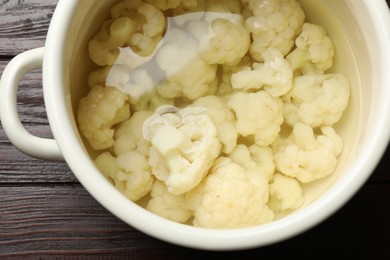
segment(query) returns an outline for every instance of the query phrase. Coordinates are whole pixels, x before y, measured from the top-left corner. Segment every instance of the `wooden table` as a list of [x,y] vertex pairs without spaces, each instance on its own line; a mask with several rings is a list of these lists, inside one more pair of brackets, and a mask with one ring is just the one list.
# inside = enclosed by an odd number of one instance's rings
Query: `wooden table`
[[[390,150],[385,154],[383,159],[369,180],[353,199],[334,215],[316,227],[296,237],[278,244],[251,250],[232,252],[207,252],[179,247],[151,238],[120,221],[94,200],[78,182],[66,164],[33,159],[19,152],[8,140],[0,124],[0,259],[11,259],[28,258],[37,259],[82,257],[91,259],[156,258],[160,259],[209,256],[239,259],[253,257],[303,255],[308,251],[314,251],[313,257],[329,254],[334,256],[338,250],[345,253],[372,256],[374,260],[383,257],[390,259],[390,174],[386,167],[390,158]],[[43,46],[51,16],[58,0],[0,0],[0,75],[11,58],[20,53],[31,48]],[[52,137],[43,103],[41,70],[37,70],[26,75],[21,83],[18,100],[21,120],[29,132],[42,137]]]

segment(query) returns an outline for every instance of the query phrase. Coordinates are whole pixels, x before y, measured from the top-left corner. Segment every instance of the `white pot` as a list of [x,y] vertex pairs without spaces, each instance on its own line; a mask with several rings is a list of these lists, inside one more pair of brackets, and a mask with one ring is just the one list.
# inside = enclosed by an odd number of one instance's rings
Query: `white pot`
[[[95,18],[103,15],[112,1],[98,1],[60,0],[52,19],[44,48],[34,49],[21,54],[12,60],[3,72],[0,88],[0,108],[2,125],[11,142],[20,150],[34,157],[50,160],[65,160],[79,181],[97,201],[120,219],[137,229],[153,237],[178,245],[200,249],[223,250],[231,250],[251,248],[275,243],[290,238],[320,223],[344,205],[359,189],[369,177],[382,157],[390,139],[390,19],[389,10],[384,0],[326,0],[322,1],[300,0],[309,20],[324,26],[336,44],[335,69],[348,77],[352,85],[351,104],[338,128],[345,141],[345,148],[340,158],[339,166],[333,176],[306,188],[306,206],[290,215],[265,225],[237,230],[216,230],[193,227],[168,221],[151,213],[127,199],[110,184],[100,173],[92,162],[79,134],[74,114],[78,101],[86,91],[74,84],[88,72],[83,66],[83,57],[88,54],[79,51],[86,47],[86,41],[97,27],[92,22]],[[23,127],[18,118],[16,100],[18,86],[21,77],[31,70],[41,67],[43,62],[43,89],[46,108],[54,140],[40,138],[31,135]]]

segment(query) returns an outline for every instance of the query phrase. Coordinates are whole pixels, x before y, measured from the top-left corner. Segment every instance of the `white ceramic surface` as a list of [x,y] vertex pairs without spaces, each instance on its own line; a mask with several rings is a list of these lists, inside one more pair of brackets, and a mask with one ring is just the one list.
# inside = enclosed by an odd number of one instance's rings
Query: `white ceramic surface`
[[[310,20],[323,24],[336,43],[337,52],[335,69],[347,75],[352,84],[352,92],[351,103],[344,120],[338,127],[346,142],[346,147],[340,159],[340,164],[334,177],[306,188],[306,197],[310,203],[303,208],[286,217],[261,226],[234,230],[215,230],[198,228],[172,222],[154,215],[124,197],[101,175],[94,165],[78,132],[73,112],[83,92],[76,89],[78,80],[85,74],[83,69],[75,70],[74,66],[83,56],[82,51],[88,38],[93,31],[95,18],[103,15],[110,1],[100,1],[59,0],[49,30],[45,47],[25,52],[13,59],[3,72],[0,87],[0,109],[2,125],[9,138],[18,149],[34,157],[50,160],[65,160],[82,185],[106,208],[123,221],[145,233],[162,240],[179,245],[200,249],[223,250],[243,249],[268,245],[290,238],[318,224],[342,207],[359,189],[371,174],[382,157],[390,138],[390,15],[385,0],[326,0],[320,1],[300,0]],[[17,90],[20,79],[25,73],[41,66],[43,62],[43,83],[45,103],[51,128],[55,139],[51,140],[39,138],[31,135],[24,129],[18,118],[16,100]]]

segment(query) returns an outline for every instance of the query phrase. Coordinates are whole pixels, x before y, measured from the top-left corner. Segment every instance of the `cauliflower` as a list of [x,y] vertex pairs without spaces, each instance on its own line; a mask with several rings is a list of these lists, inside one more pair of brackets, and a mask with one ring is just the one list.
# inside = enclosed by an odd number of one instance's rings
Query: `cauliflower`
[[156,82],[160,79],[158,73],[152,74],[152,69],[147,66],[142,66],[136,69],[129,69],[129,67],[124,65],[114,65],[112,66],[107,66],[92,72],[89,76],[89,85],[92,87],[96,85],[105,85],[110,87],[114,87],[128,94],[128,100],[134,111],[148,110],[152,111],[161,105],[169,104],[173,104],[173,100],[163,98],[157,91],[155,87]]
[[154,115],[144,123],[144,129],[143,134],[145,139],[151,142],[152,146],[149,155],[149,161],[152,171],[156,178],[162,181],[167,185],[169,192],[175,195],[180,195],[192,189],[200,183],[203,179],[212,165],[215,159],[219,156],[222,146],[217,137],[217,130],[214,124],[203,108],[195,107],[188,107],[181,110],[171,106],[163,106],[156,111]]
[[189,25],[190,31],[195,32],[195,35],[199,41],[199,55],[209,64],[229,64],[233,65],[238,63],[241,59],[248,52],[250,44],[250,35],[243,23],[240,15],[221,13],[212,13],[213,17],[211,18],[207,16],[208,12],[206,15],[206,19],[211,19],[210,22],[202,20],[192,20]]
[[110,72],[111,68],[111,66],[106,66],[101,68],[100,68],[90,73],[88,77],[88,84],[90,88],[93,88],[95,86],[105,86],[107,77]]
[[350,87],[349,82],[344,76],[339,74],[317,75],[312,74],[298,77],[294,79],[293,90],[284,97],[285,102],[284,111],[285,121],[292,126],[297,122],[301,122],[309,125],[314,128],[324,126],[330,126],[339,121],[348,105],[350,93]]
[[248,29],[252,34],[252,38],[253,40],[250,49],[250,53],[253,58],[259,62],[263,61],[262,53],[269,48],[277,48],[283,55],[287,55],[290,52],[294,45],[294,41],[296,37],[300,32],[302,26],[305,20],[305,14],[300,5],[296,0],[248,0],[249,9],[253,11],[253,15],[246,20],[246,25]]
[[344,145],[334,126],[340,120],[348,106],[351,88],[348,81],[343,75],[328,72],[333,67],[334,46],[324,27],[305,21],[305,13],[297,0],[119,0],[113,4],[109,18],[103,22],[99,30],[89,41],[88,50],[91,59],[98,67],[88,75],[89,93],[80,100],[77,112],[79,130],[91,147],[95,165],[110,182],[125,196],[155,214],[172,221],[204,228],[223,229],[243,228],[263,224],[283,217],[306,204],[304,196],[306,184],[326,177],[334,172]]
[[237,132],[235,128],[235,119],[234,114],[230,110],[226,104],[219,98],[215,96],[208,96],[200,98],[193,102],[191,106],[196,107],[202,107],[207,109],[207,113],[215,125],[217,130],[217,137],[221,142],[223,146],[221,151],[227,154],[233,150],[236,145],[237,141]]
[[209,174],[203,182],[193,190],[187,193],[186,197],[188,202],[188,206],[193,210],[194,214],[193,226],[222,229],[247,227],[261,224],[269,222],[273,220],[273,213],[266,204],[268,201],[268,185],[264,175],[249,171],[227,158],[221,157],[216,161]]
[[232,0],[207,0],[207,2],[206,2],[208,6],[207,11],[210,12],[221,12],[237,14],[241,14],[242,7],[240,1]]
[[[144,4],[142,1],[124,0],[111,8],[111,19],[104,22],[99,32],[93,37],[89,43],[89,54],[92,60],[97,64],[101,66],[119,64],[118,58],[121,52],[127,53],[133,57],[144,56],[150,56],[155,50],[163,35],[165,27],[165,18],[162,12],[149,4]],[[130,51],[123,51],[129,48],[133,49]],[[125,60],[124,57],[119,60]]]
[[217,90],[217,94],[221,97],[225,99],[228,95],[229,96],[235,92],[237,92],[237,90],[233,89],[232,85],[231,80],[233,74],[243,70],[250,70],[252,67],[252,60],[249,55],[247,55],[243,57],[239,63],[234,65],[222,64],[219,71],[220,79],[219,85]]
[[277,212],[299,208],[302,204],[304,199],[303,198],[303,191],[299,182],[295,178],[289,177],[279,173],[275,173],[273,177],[269,184],[269,197],[268,206],[273,212]]
[[[144,4],[143,0],[122,0],[117,3],[111,7],[111,17],[115,18],[120,17],[133,17],[137,15],[137,9]],[[140,20],[140,17],[136,17],[139,18]]]
[[135,113],[134,113],[130,119],[121,123],[115,132],[114,138],[115,140],[113,147],[114,157],[110,152],[105,152],[99,155],[95,160],[95,164],[106,177],[113,182],[114,186],[124,194],[132,201],[137,201],[149,193],[152,188],[154,179],[148,162],[148,158],[150,146],[149,142],[143,138],[143,124],[153,113],[146,111],[140,111]]
[[265,91],[258,91],[260,92],[252,93],[240,92],[232,95],[228,102],[228,106],[232,108],[235,113],[237,120],[236,129],[239,134],[245,137],[250,136],[254,136],[256,144],[267,146],[271,144],[275,140],[279,133],[283,122],[283,101],[279,98],[273,97]]
[[166,80],[160,83],[157,87],[158,93],[163,97],[169,99],[180,97],[184,97],[190,100],[194,100],[205,95],[209,91],[209,86],[215,79],[217,70],[217,66],[207,64],[197,53],[197,49],[198,49],[196,40],[188,37],[187,33],[180,29],[176,28],[167,31],[166,44],[160,49],[156,56],[156,61],[160,68],[166,75]]
[[146,209],[160,216],[173,221],[181,223],[185,223],[192,215],[192,211],[188,207],[186,199],[184,194],[178,196],[171,194],[168,190],[166,186],[163,182],[156,180],[153,185],[151,192],[151,198],[147,204]]
[[114,131],[113,126],[128,119],[130,116],[130,107],[128,103],[128,96],[116,88],[110,87],[95,86],[89,91],[88,95],[80,100],[77,116],[80,130],[81,132],[87,139],[92,148],[96,150],[103,150],[111,147],[114,142],[113,135],[114,137]]
[[155,84],[154,80],[146,69],[142,67],[132,70],[130,70],[127,66],[121,65],[113,65],[107,75],[105,85],[115,87],[129,95],[129,103],[133,104],[137,104],[140,99],[144,96],[153,91]]
[[157,8],[163,11],[165,11],[169,9],[173,9],[178,7],[181,3],[184,0],[145,0],[150,4],[151,4]]
[[257,90],[263,88],[274,97],[278,97],[286,94],[292,88],[293,74],[291,67],[280,52],[279,50],[270,48],[262,54],[264,63],[254,63],[252,69],[243,68],[244,69],[233,74],[231,78],[232,86],[234,89],[251,90]]
[[132,35],[136,31],[136,26],[130,18],[126,17],[122,17],[115,19],[111,19],[104,22],[100,30],[93,38],[89,43],[89,55],[93,61],[97,64],[101,66],[107,65],[111,65],[115,64],[117,59],[119,55],[119,48],[128,45],[130,40],[128,35]]
[[150,143],[144,139],[143,134],[143,125],[146,120],[154,114],[148,111],[138,111],[133,114],[129,120],[125,121],[116,129],[114,137],[115,140],[113,148],[114,153],[118,156],[125,154],[132,151],[136,151],[148,158],[149,153]]
[[105,152],[99,155],[95,160],[95,164],[106,177],[113,182],[114,186],[128,198],[133,201],[137,201],[149,193],[152,188],[153,182],[154,179],[145,156],[136,151],[132,151],[121,155],[116,158],[112,156],[109,152]]
[[271,148],[267,146],[261,146],[254,144],[249,147],[249,148],[245,145],[239,143],[234,149],[230,155],[229,153],[229,158],[236,163],[248,170],[251,170],[263,175],[267,180],[271,179],[274,173],[275,167],[273,160],[273,152]]
[[[189,14],[193,17],[202,17],[204,13],[207,8],[207,0],[182,0],[181,4],[176,8],[172,10],[172,15],[176,17]],[[183,21],[179,20],[179,24],[183,26]]]
[[182,30],[187,31],[199,42],[199,55],[209,64],[233,64],[238,63],[247,52],[250,44],[250,35],[244,25],[242,17],[240,14],[240,3],[237,1],[208,1],[205,3],[199,3],[197,7],[201,6],[205,6],[204,10],[197,12],[184,12],[172,18],[169,22],[174,26]]
[[272,145],[274,152],[274,158],[276,169],[281,173],[288,176],[296,178],[301,182],[305,183],[313,181],[327,176],[334,172],[337,164],[337,159],[343,148],[343,143],[341,138],[332,127],[321,127],[321,134],[315,135],[312,128],[308,125],[301,123],[295,124],[292,132],[289,137],[284,139],[279,137]]
[[160,106],[169,105],[174,105],[174,99],[167,99],[162,97],[158,92],[156,88],[154,88],[154,89],[148,92],[141,97],[138,101],[137,103],[131,104],[134,111],[141,111],[145,110],[150,111],[154,111],[160,107]]
[[317,74],[321,74],[331,68],[333,64],[334,50],[334,45],[332,41],[328,35],[326,31],[322,26],[308,23],[305,23],[302,28],[302,31],[298,37],[295,42],[296,47],[286,58],[291,64],[293,69],[300,71],[304,74],[313,73]]
[[252,60],[249,55],[245,55],[240,61],[240,62],[234,65],[224,64],[220,65],[221,73],[220,77],[222,82],[231,85],[231,81],[232,75],[240,71],[245,70],[249,70],[251,69],[253,64]]
[[145,24],[142,27],[142,32],[138,32],[133,35],[131,39],[131,46],[136,49],[136,52],[143,56],[148,56],[152,54],[155,50],[162,38],[164,33],[165,27],[165,18],[162,12],[154,7],[154,6],[149,4],[145,4],[138,8],[138,12],[144,16],[146,20]]

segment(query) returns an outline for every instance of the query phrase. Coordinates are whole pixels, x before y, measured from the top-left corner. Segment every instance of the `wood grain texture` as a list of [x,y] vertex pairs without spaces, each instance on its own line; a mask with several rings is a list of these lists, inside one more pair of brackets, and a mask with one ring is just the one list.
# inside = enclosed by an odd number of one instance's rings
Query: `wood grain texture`
[[[0,259],[164,259],[198,259],[202,257],[212,257],[226,259],[260,259],[261,257],[284,258],[321,255],[333,257],[343,251],[351,257],[356,255],[369,259],[390,259],[390,175],[388,169],[389,149],[372,175],[354,198],[335,214],[316,227],[294,238],[262,248],[232,252],[208,252],[179,247],[155,239],[136,230],[115,217],[98,203],[78,182],[66,163],[50,162],[34,159],[21,153],[9,142],[0,123]],[[0,0],[0,75],[12,56],[29,49],[44,46],[46,34],[53,11],[58,0]],[[26,75],[21,82],[18,99],[20,117],[27,130],[36,135],[51,138],[51,133],[46,114],[42,94],[42,78],[40,69]]]
[[0,55],[5,56],[13,56],[23,51],[38,47],[43,47],[47,32],[53,12],[58,0],[0,0],[0,40],[1,44]]
[[4,211],[0,220],[0,248],[4,256],[12,256],[15,252],[15,245],[19,244],[20,253],[27,255],[38,254],[44,254],[48,255],[61,254],[68,252],[79,253],[97,253],[101,252],[110,253],[128,249],[130,245],[136,245],[140,247],[145,247],[151,242],[156,244],[160,243],[150,238],[146,239],[144,235],[130,228],[125,224],[114,218],[87,194],[85,190],[76,185],[68,186],[58,186],[54,185],[46,186],[35,185],[16,188],[12,187],[0,187],[2,196],[0,202]]
[[[11,144],[6,136],[2,127],[0,127],[0,183],[7,183],[58,182],[73,183],[77,180],[70,171],[68,166],[64,163],[50,162],[35,159],[23,154],[19,151]],[[48,121],[44,104],[42,89],[42,75],[41,70],[36,70],[29,73],[23,77],[19,87],[18,98],[18,102],[19,116],[22,123],[29,132],[39,137],[52,138],[52,135]],[[7,63],[6,61],[0,61],[0,76]]]
[[[0,242],[1,256],[5,257],[18,256],[42,257],[74,255],[83,256],[91,256],[104,255],[109,256],[113,259],[120,259],[124,256],[141,258],[178,259],[186,257],[215,256],[231,259],[241,259],[245,257],[277,256],[305,254],[307,249],[314,250],[324,255],[333,254],[339,250],[351,252],[351,256],[355,253],[372,257],[386,255],[390,257],[390,251],[388,247],[390,240],[390,225],[384,225],[390,218],[389,208],[384,206],[390,198],[387,185],[366,185],[358,195],[336,214],[317,227],[294,238],[277,244],[259,249],[246,250],[233,252],[206,252],[174,246],[147,236],[131,227],[114,217],[97,203],[82,187],[75,185],[38,185],[6,186],[2,185],[0,189],[0,203],[1,207],[0,228]],[[378,210],[361,210],[374,208]],[[375,243],[369,241],[374,239]],[[327,251],[331,247],[331,252]]]

